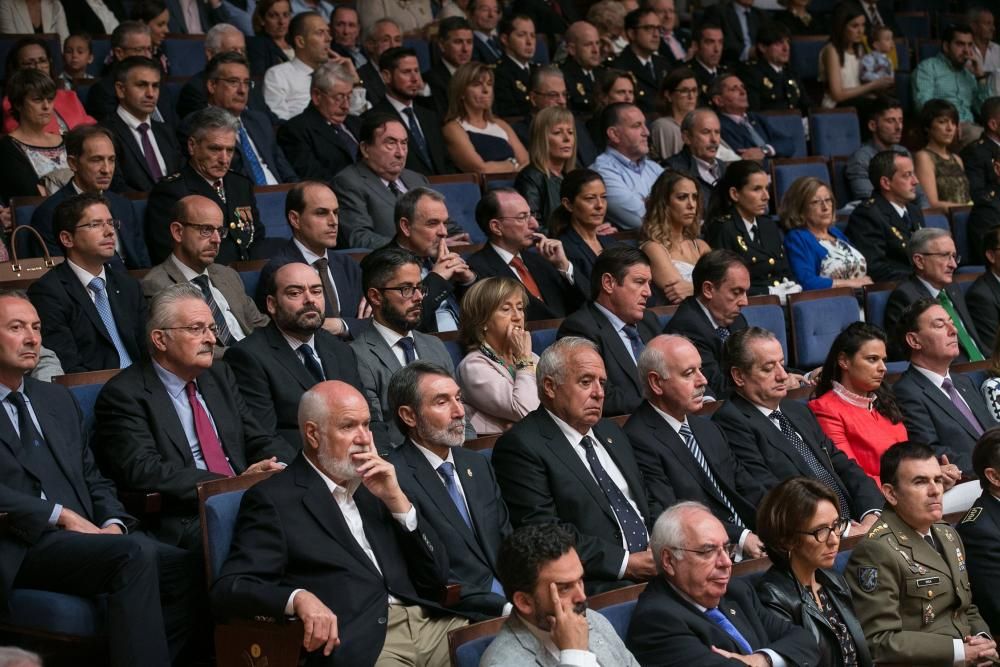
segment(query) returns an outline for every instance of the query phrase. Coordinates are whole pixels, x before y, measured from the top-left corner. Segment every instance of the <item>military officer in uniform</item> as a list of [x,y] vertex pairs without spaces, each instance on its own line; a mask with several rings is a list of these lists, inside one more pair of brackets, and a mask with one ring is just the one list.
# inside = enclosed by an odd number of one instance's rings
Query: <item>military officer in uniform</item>
[[713,23],[703,23],[695,28],[692,38],[692,43],[695,49],[693,57],[685,63],[695,74],[699,90],[698,106],[705,107],[710,105],[709,89],[717,77],[728,72],[728,68],[721,64],[724,38],[721,26]]
[[966,548],[969,578],[972,588],[973,600],[987,624],[994,633],[1000,630],[1000,598],[994,589],[1000,580],[1000,428],[986,432],[975,446],[972,457],[973,469],[984,491],[956,527]]
[[153,265],[163,262],[172,252],[173,241],[169,231],[175,204],[190,194],[202,195],[215,201],[223,211],[227,234],[222,240],[215,262],[225,264],[240,260],[263,258],[263,250],[266,233],[255,203],[252,182],[244,176],[229,169],[236,147],[238,126],[236,118],[219,107],[208,107],[192,115],[191,130],[187,147],[191,158],[179,171],[161,180],[150,193],[146,212],[145,236]]
[[985,264],[985,249],[983,240],[987,232],[993,227],[1000,225],[1000,144],[994,144],[988,148],[990,169],[986,183],[986,189],[974,197],[974,205],[968,219],[967,231],[972,264]]
[[882,488],[887,504],[880,518],[853,551],[846,571],[856,611],[875,662],[911,665],[986,665],[997,658],[996,646],[988,627],[972,600],[965,550],[958,534],[947,522],[942,521],[943,473],[932,449],[923,443],[903,442],[892,446],[882,455],[880,473]]
[[795,110],[801,111],[804,115],[808,113],[810,102],[800,79],[788,66],[790,55],[790,38],[788,28],[782,24],[774,22],[765,24],[758,29],[757,41],[758,58],[747,64],[741,77],[747,88],[749,107],[752,111]]
[[656,111],[658,91],[661,81],[669,69],[669,63],[657,52],[660,42],[660,18],[654,10],[649,8],[641,8],[628,13],[625,18],[625,31],[630,43],[613,62],[612,67],[628,72],[633,80],[635,91],[634,104],[647,114]]
[[601,65],[600,40],[597,28],[586,21],[578,21],[569,26],[565,36],[567,58],[561,66],[567,90],[567,108],[576,113],[590,113],[593,109],[593,89],[598,75],[604,69]]
[[991,97],[983,103],[981,114],[984,131],[981,137],[963,148],[960,154],[969,182],[971,194],[974,201],[979,199],[988,192],[995,189],[992,184],[992,157],[993,149],[1000,146],[1000,97]]
[[522,15],[516,15],[501,20],[499,28],[503,54],[497,63],[495,71],[494,100],[493,110],[496,115],[503,117],[512,117],[525,116],[531,114],[531,104],[529,95],[531,74],[535,64],[531,62],[535,49],[536,38],[532,18]]

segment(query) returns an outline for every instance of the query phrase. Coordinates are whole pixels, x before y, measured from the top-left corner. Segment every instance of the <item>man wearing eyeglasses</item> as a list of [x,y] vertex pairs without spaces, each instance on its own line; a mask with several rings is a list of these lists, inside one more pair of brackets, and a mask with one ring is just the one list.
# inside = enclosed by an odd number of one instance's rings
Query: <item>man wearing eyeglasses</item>
[[656,112],[659,96],[658,92],[660,82],[669,69],[669,64],[665,58],[658,53],[661,39],[661,23],[659,15],[651,8],[641,8],[626,14],[624,25],[629,44],[613,63],[613,67],[626,71],[630,74],[635,85],[635,104],[644,113]]
[[201,549],[201,534],[197,511],[197,483],[248,473],[282,469],[296,451],[280,437],[263,429],[241,396],[231,369],[213,357],[220,329],[200,287],[186,282],[164,288],[151,300],[147,343],[151,359],[135,364],[105,384],[95,404],[95,445],[100,462],[119,488],[159,492],[164,501],[159,523],[151,528],[157,538],[169,544],[196,551]]
[[820,657],[817,644],[807,630],[779,616],[762,604],[751,584],[731,577],[735,545],[729,542],[724,526],[705,506],[692,500],[675,504],[659,516],[654,525],[650,541],[660,576],[653,580],[640,595],[626,637],[626,644],[641,664],[655,664],[664,667],[679,667],[700,664],[743,664],[755,667],[816,665]]
[[227,347],[243,339],[255,329],[268,325],[268,317],[260,312],[246,291],[239,275],[233,268],[216,263],[219,247],[230,230],[224,223],[222,211],[214,201],[200,195],[190,195],[178,201],[171,217],[170,232],[174,245],[172,252],[165,261],[153,268],[142,279],[143,290],[147,299],[151,299],[158,293],[170,285],[190,282],[201,290],[206,303],[210,306],[217,327],[215,356],[220,358]]
[[[909,250],[914,273],[897,285],[890,295],[885,309],[884,326],[886,331],[895,332],[904,310],[919,299],[930,298],[937,300],[948,313],[958,331],[960,353],[954,362],[983,361],[992,351],[992,341],[985,341],[979,334],[965,301],[964,293],[954,281],[954,274],[961,260],[957,253],[954,241],[946,230],[935,228],[925,228],[915,231],[910,239]],[[890,346],[890,358],[897,359],[903,358],[903,349],[898,345]]]
[[112,215],[106,200],[100,194],[84,193],[61,202],[54,212],[53,232],[63,249],[66,261],[49,271],[29,287],[28,294],[40,317],[46,345],[56,353],[66,373],[124,368],[143,359],[146,353],[143,342],[146,307],[139,282],[125,272],[107,270],[106,265],[114,256],[118,222]]

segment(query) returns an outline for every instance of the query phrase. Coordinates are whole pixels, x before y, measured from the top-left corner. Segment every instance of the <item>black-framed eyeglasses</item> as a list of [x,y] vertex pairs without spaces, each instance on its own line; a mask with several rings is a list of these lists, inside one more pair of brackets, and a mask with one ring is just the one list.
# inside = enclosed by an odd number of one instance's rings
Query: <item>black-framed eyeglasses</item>
[[84,230],[91,231],[100,230],[107,226],[109,226],[116,231],[121,229],[121,222],[117,219],[112,219],[108,220],[81,223],[76,226],[76,230]]
[[214,324],[196,324],[184,326],[167,327],[163,327],[159,330],[167,331],[174,330],[179,330],[184,331],[195,337],[203,337],[207,331],[211,332],[214,337],[218,335],[218,326]]
[[417,290],[423,295],[426,294],[427,287],[423,282],[415,285],[406,285],[391,287],[385,287],[377,288],[381,291],[397,291],[404,300],[412,297]]
[[527,212],[514,216],[497,216],[497,219],[502,220],[514,220],[520,223],[525,223],[536,217],[535,212]]
[[835,522],[828,526],[823,526],[812,531],[796,531],[800,534],[807,535],[811,535],[817,542],[822,543],[827,541],[832,533],[840,536],[849,524],[849,519],[840,516]]
[[719,554],[723,553],[731,560],[735,559],[739,545],[732,543],[727,543],[722,545],[708,546],[698,549],[691,549],[680,547],[671,547],[672,549],[696,554],[700,559],[707,560],[714,558],[718,558]]
[[225,225],[217,227],[212,225],[204,224],[181,222],[180,224],[185,227],[189,227],[197,230],[199,234],[202,238],[210,238],[213,234],[218,233],[221,239],[225,239],[228,235],[229,230]]

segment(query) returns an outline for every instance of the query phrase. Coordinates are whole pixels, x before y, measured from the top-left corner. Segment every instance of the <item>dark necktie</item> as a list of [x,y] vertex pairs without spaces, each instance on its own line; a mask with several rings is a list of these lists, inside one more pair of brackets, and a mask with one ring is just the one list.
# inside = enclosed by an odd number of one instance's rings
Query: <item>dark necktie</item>
[[43,447],[45,443],[44,439],[35,426],[28,409],[23,395],[17,391],[12,391],[8,396],[8,400],[15,406],[18,416],[18,427],[20,439],[23,447],[27,450],[39,447]]
[[738,515],[735,508],[721,488],[707,463],[703,453],[688,423],[683,423],[678,433],[684,441],[692,455],[705,475],[715,490],[722,499],[724,504],[731,515],[731,522],[739,527],[744,528],[745,524]]
[[258,159],[249,136],[242,122],[238,126],[238,135],[241,151],[248,166],[252,177],[256,185],[267,185],[267,179],[263,167]]
[[646,64],[646,68],[648,73],[654,82],[657,80],[655,67],[652,59]]
[[403,351],[404,355],[405,364],[408,364],[416,360],[414,342],[412,338],[408,336],[406,336],[397,341],[396,345],[400,347]]
[[163,174],[158,162],[155,151],[149,136],[150,127],[148,123],[143,122],[138,125],[137,129],[140,134],[142,151],[148,168],[154,182],[158,181],[162,178]]
[[927,535],[923,536],[924,541],[936,552],[940,553],[936,540],[933,538],[932,534],[928,533]]
[[950,317],[954,326],[956,327],[958,340],[962,348],[970,362],[984,361],[984,357],[973,338],[969,333],[965,324],[954,305],[947,291],[943,289],[938,292],[938,301]]
[[333,124],[332,126],[340,144],[349,152],[352,157],[352,160],[356,161],[358,153],[358,144],[354,138],[342,124]]
[[788,418],[781,411],[775,410],[770,414],[770,418],[778,421],[782,433],[793,446],[795,450],[804,460],[810,470],[817,479],[825,484],[836,493],[839,502],[841,516],[846,517],[850,516],[849,504],[846,499],[840,486],[830,471],[822,464],[809,446],[803,440],[794,428]]
[[325,381],[325,374],[315,352],[309,344],[303,343],[298,349],[301,355],[305,367],[313,377],[317,383]]
[[751,242],[756,242],[757,238],[757,229],[756,223],[750,227],[748,232],[749,236]]
[[948,395],[952,403],[973,428],[978,437],[983,434],[983,429],[980,423],[962,397],[950,378],[946,377],[942,383],[942,387]]
[[629,552],[634,553],[646,550],[648,546],[648,537],[643,519],[636,511],[602,465],[597,455],[594,442],[588,435],[581,440],[581,446],[585,449],[587,461],[593,474],[610,505],[622,529]]
[[707,609],[704,615],[726,632],[730,637],[740,648],[741,652],[745,655],[749,655],[753,653],[753,649],[747,640],[719,609]]
[[203,274],[194,278],[191,282],[199,287],[207,304],[209,305],[217,330],[216,338],[218,343],[223,346],[229,346],[234,342],[232,336],[231,332],[226,322],[225,318],[212,294],[208,276]]
[[433,163],[430,157],[428,146],[425,137],[422,132],[412,106],[402,109],[406,116],[410,131],[413,138],[413,142],[421,158],[429,167],[433,167]]
[[911,231],[912,219],[908,211],[904,209],[904,211],[901,217],[902,221],[902,225],[907,232]]
[[329,263],[328,258],[324,257],[314,261],[313,265],[320,277],[323,289],[325,300],[325,317],[340,317],[340,308],[336,290],[333,284],[328,267]]
[[222,444],[208,415],[198,398],[195,382],[191,381],[184,386],[192,412],[195,430],[200,447],[202,456],[208,471],[228,477],[234,476],[234,472],[225,455]]
[[395,181],[390,181],[387,186],[394,198],[398,198],[402,194],[402,190],[399,187]]
[[731,334],[730,328],[726,327],[718,326],[715,330],[716,335],[724,342],[726,341]]
[[631,324],[627,324],[622,327],[624,332],[628,338],[636,361],[637,361],[644,348],[644,344],[640,337],[636,326]]

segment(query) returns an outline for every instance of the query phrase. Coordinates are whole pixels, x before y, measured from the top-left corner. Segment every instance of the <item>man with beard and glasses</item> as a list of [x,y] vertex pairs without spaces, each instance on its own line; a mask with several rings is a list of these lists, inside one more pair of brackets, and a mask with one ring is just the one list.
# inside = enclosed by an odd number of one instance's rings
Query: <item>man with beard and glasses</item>
[[431,362],[415,361],[393,375],[389,388],[389,400],[393,418],[407,440],[387,458],[396,468],[400,486],[441,538],[449,556],[449,581],[461,584],[461,600],[451,608],[478,620],[509,614],[510,609],[498,577],[498,553],[501,543],[511,531],[507,509],[501,497],[494,473],[487,459],[478,453],[462,449],[465,438],[464,409],[459,386],[447,370]]
[[296,451],[282,439],[262,429],[237,389],[236,380],[226,364],[212,361],[218,328],[201,288],[186,282],[166,287],[151,300],[147,342],[152,359],[134,364],[110,380],[102,389],[95,406],[96,424],[95,450],[102,467],[120,488],[159,492],[163,499],[163,511],[152,531],[162,542],[197,551],[201,548],[201,532],[197,504],[197,483],[248,473],[282,469]]
[[367,401],[356,389],[342,382],[324,382],[310,389],[302,398],[298,416],[304,447],[286,471],[261,482],[245,493],[234,532],[232,547],[212,592],[214,611],[221,617],[298,617],[304,623],[303,646],[310,653],[306,665],[383,665],[445,667],[448,663],[447,631],[467,624],[432,602],[447,581],[448,559],[445,548],[426,519],[400,487],[393,465],[381,458],[372,446]]
[[596,664],[635,667],[640,665],[626,648],[612,625],[600,613],[588,612],[583,583],[583,567],[576,551],[573,533],[556,525],[528,525],[515,530],[501,545],[499,557],[501,579],[514,610],[485,653],[480,663],[481,667],[517,667],[530,664],[588,665]]
[[[392,414],[388,399],[390,379],[399,369],[417,359],[434,362],[454,376],[454,365],[448,352],[439,338],[416,331],[422,318],[425,285],[422,281],[419,261],[410,251],[394,246],[387,246],[366,256],[361,265],[364,294],[372,308],[372,325],[359,333],[351,344],[358,360],[358,369],[365,394],[372,407],[372,420],[386,422],[390,446],[395,447],[403,442],[404,436],[393,420],[385,417]],[[466,419],[466,438],[475,438],[477,434]]]
[[[266,327],[258,330],[226,351],[225,360],[236,377],[240,390],[251,411],[266,431],[274,431],[296,450],[302,447],[297,421],[298,406],[303,393],[320,382],[327,380],[340,380],[362,390],[355,354],[347,344],[323,328],[324,296],[323,284],[316,270],[307,264],[296,262],[285,264],[269,275],[265,288],[266,307],[272,322]],[[384,425],[375,420],[371,427],[378,445],[388,437]]]

